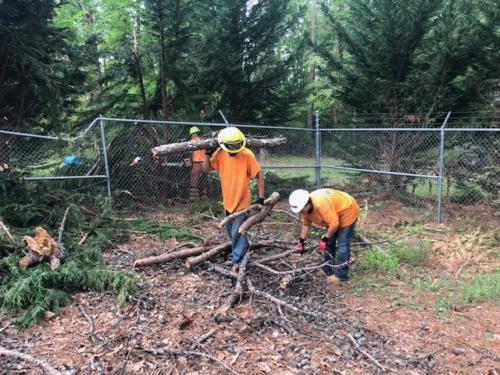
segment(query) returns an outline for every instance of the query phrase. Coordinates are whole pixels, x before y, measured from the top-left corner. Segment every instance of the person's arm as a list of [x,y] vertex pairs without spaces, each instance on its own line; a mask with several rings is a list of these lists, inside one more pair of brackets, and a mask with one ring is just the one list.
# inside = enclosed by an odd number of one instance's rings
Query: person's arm
[[301,228],[300,237],[301,239],[305,240],[307,237],[308,233],[310,229],[310,226],[306,225],[303,224]]
[[211,155],[206,154],[205,157],[203,164],[203,169],[205,173],[208,173],[213,170],[213,169],[210,162]]
[[327,237],[329,239],[334,235],[338,228],[338,225],[336,225],[328,227],[327,232],[326,230],[325,237]]
[[264,175],[262,171],[259,171],[256,177],[257,177],[257,181],[258,193],[259,198],[264,199],[265,199],[265,190]]

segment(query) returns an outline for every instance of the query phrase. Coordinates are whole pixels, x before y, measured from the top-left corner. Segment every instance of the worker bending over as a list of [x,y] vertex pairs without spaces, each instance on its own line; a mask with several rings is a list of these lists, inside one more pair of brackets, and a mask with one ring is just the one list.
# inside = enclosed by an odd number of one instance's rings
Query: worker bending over
[[[246,140],[242,132],[235,127],[229,127],[220,131],[218,135],[218,143],[221,148],[207,149],[204,164],[204,171],[207,173],[214,169],[219,171],[223,198],[223,205],[225,210],[226,216],[249,207],[251,203],[250,180],[251,177],[257,177],[258,194],[258,198],[255,203],[263,204],[265,195],[264,186],[264,178],[260,167],[252,151],[246,148]],[[238,231],[242,223],[248,218],[247,214],[238,217],[226,224],[226,228],[231,241],[232,249],[232,261],[233,265],[232,270],[236,271],[246,252],[248,247],[247,234],[240,234]]]
[[[332,189],[319,189],[310,193],[305,190],[296,190],[289,196],[289,202],[292,212],[301,214],[302,226],[299,241],[297,244],[297,251],[304,251],[304,242],[308,234],[312,222],[326,228],[326,232],[319,241],[318,245],[319,251],[323,253],[325,264],[322,269],[330,282],[346,281],[348,278],[348,262],[350,258],[350,243],[356,222],[360,209],[357,203],[353,197],[347,193]],[[336,252],[336,242],[338,242],[338,248]],[[343,265],[339,267],[333,267],[333,265]]]

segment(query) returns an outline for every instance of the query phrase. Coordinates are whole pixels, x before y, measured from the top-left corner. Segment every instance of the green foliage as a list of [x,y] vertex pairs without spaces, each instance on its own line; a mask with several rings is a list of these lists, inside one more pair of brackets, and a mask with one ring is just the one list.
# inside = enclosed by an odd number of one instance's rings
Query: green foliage
[[461,299],[467,304],[488,301],[500,301],[500,270],[496,270],[494,273],[478,275],[469,281],[464,281],[460,282],[459,287],[460,292],[459,294]]
[[429,245],[426,241],[421,240],[415,245],[411,245],[406,241],[398,241],[390,245],[387,250],[382,249],[377,247],[373,247],[364,252],[362,256],[361,267],[363,269],[379,272],[388,272],[394,275],[400,265],[405,264],[414,267],[424,267],[428,265],[430,256]]

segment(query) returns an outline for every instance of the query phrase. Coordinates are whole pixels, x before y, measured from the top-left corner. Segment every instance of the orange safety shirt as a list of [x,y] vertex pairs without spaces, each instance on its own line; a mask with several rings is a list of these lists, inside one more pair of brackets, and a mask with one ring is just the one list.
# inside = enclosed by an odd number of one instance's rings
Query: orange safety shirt
[[[199,149],[201,150],[196,150],[192,152],[192,162],[194,163],[199,162],[203,162],[205,158],[205,150],[203,149]],[[199,141],[202,139],[198,136],[194,136],[190,139],[193,141]]]
[[304,225],[309,226],[313,223],[328,228],[328,227],[337,226],[341,228],[346,227],[354,223],[357,219],[360,209],[355,199],[347,193],[332,189],[319,189],[311,192],[310,197],[313,207],[311,214],[302,214],[302,221]]
[[253,152],[246,148],[244,148],[234,156],[230,156],[228,152],[219,148],[213,155],[210,160],[211,168],[219,170],[222,190],[224,209],[231,213],[247,208],[251,204],[250,177],[255,177],[261,170],[260,166],[257,161]]

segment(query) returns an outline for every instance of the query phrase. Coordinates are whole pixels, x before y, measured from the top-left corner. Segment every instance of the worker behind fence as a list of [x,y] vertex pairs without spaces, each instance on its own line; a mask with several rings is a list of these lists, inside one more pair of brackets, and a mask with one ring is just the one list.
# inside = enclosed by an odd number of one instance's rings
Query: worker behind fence
[[[304,242],[313,223],[326,228],[326,232],[319,241],[318,245],[319,251],[323,253],[325,265],[321,268],[330,282],[346,281],[348,277],[348,264],[350,257],[350,243],[360,209],[355,199],[347,193],[332,189],[319,189],[310,193],[305,190],[296,190],[288,197],[292,212],[301,214],[302,224],[297,250],[304,251]],[[338,249],[335,248],[338,242]]]
[[[250,178],[257,177],[258,194],[258,198],[255,203],[263,204],[265,195],[264,188],[264,178],[260,167],[252,151],[246,148],[246,140],[242,132],[235,127],[229,127],[220,131],[218,135],[218,142],[220,149],[216,146],[212,149],[207,149],[204,164],[204,169],[206,173],[214,169],[219,171],[223,198],[223,204],[226,214],[226,216],[249,207],[251,203]],[[240,234],[238,231],[242,223],[247,219],[248,215],[242,215],[230,221],[226,224],[226,228],[231,241],[232,249],[232,270],[236,272],[248,248],[247,234]]]
[[[203,164],[205,157],[205,150],[203,149],[192,151],[191,161],[190,192],[189,200],[194,201],[198,200],[201,196],[207,198],[207,187],[206,183],[202,180],[203,174]],[[189,133],[192,141],[200,141],[200,129],[196,126],[190,127]]]

